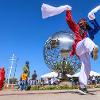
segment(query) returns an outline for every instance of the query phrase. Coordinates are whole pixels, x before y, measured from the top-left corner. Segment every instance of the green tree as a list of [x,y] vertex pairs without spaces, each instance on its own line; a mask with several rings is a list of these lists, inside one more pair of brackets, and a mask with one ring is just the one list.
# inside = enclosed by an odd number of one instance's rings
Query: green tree
[[10,84],[16,84],[17,81],[18,83],[18,79],[16,78],[10,78],[9,81]]
[[55,67],[54,65],[53,71],[55,71],[59,73],[59,72],[62,73],[62,78],[66,78],[67,77],[66,74],[71,74],[71,75],[78,71],[80,69],[80,65],[77,65],[77,67],[73,67],[71,64],[71,62],[62,61],[60,62],[56,62]]

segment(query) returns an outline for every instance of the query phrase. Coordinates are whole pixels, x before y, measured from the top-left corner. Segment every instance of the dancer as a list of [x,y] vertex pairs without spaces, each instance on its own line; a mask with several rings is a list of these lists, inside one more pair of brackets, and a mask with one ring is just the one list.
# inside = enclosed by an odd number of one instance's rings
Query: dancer
[[[71,9],[69,9],[71,8],[67,9],[66,14],[66,20],[71,30],[74,32],[75,36],[74,44],[72,46],[72,50],[71,55],[72,55],[76,54],[79,58],[81,62],[81,69],[79,77],[80,87],[80,92],[84,94],[86,94],[88,92],[86,87],[87,85],[88,80],[91,68],[90,59],[90,55],[92,52],[93,59],[96,60],[97,58],[98,51],[98,47],[92,40],[94,39],[94,35],[100,30],[100,26],[97,23],[94,17],[94,13],[93,12],[88,14],[89,19],[91,19],[91,23],[94,25],[94,29],[90,27],[86,20],[84,18],[79,21],[77,25],[74,21],[73,21],[71,13]],[[87,37],[87,31],[89,34],[90,38]],[[97,6],[96,8],[98,8],[97,11],[100,10]]]
[[[79,78],[80,86],[80,92],[84,94],[88,93],[87,92],[87,88],[86,88],[88,80],[88,79],[90,72],[91,68],[90,59],[91,52],[93,56],[94,61],[95,59],[96,61],[98,52],[98,47],[92,40],[94,39],[94,35],[100,30],[100,27],[97,22],[96,22],[94,13],[96,13],[99,9],[100,11],[100,6],[98,6],[91,11],[88,15],[88,16],[91,21],[91,22],[94,26],[94,28],[91,28],[87,22],[85,18],[81,19],[78,23],[76,23],[73,21],[71,13],[72,7],[68,5],[61,6],[59,7],[55,7],[45,4],[43,4],[41,8],[42,12],[42,16],[43,18],[47,18],[61,13],[66,10],[66,20],[71,30],[74,32],[75,36],[74,43],[73,42],[71,54],[72,55],[76,54],[79,58],[81,62],[81,70]],[[90,38],[86,37],[88,36],[88,33]]]

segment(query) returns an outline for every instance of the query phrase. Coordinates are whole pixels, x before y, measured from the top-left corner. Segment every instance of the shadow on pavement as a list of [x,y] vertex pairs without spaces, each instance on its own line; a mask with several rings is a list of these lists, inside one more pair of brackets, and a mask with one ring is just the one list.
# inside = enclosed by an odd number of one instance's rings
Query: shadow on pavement
[[[64,90],[66,91],[63,91],[59,92],[61,91],[51,92],[53,91],[47,92],[39,92],[35,93],[37,92],[27,93],[10,93],[6,94],[8,93],[2,94],[0,94],[0,96],[10,96],[13,95],[11,96],[16,95],[33,95],[38,94],[36,95],[41,94],[60,94],[67,93],[76,94],[83,95],[79,93],[81,92],[78,92],[78,90],[74,91],[70,90],[72,91],[67,90],[69,91]],[[95,92],[96,92],[100,91],[100,90],[89,90],[89,93],[86,94],[95,95],[94,91]]]

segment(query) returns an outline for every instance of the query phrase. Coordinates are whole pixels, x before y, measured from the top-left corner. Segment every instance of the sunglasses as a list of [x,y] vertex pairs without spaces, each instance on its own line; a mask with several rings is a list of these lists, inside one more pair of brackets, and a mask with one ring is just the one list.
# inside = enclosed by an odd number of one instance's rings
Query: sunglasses
[[85,26],[83,25],[86,24],[86,21],[81,21],[83,22],[79,22],[80,27],[81,26]]

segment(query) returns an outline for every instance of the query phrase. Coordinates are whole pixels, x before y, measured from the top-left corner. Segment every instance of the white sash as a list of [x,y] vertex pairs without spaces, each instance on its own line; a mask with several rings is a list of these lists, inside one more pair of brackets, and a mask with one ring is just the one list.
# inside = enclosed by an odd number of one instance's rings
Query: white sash
[[41,7],[42,14],[42,18],[46,18],[57,15],[65,11],[66,10],[71,10],[71,7],[68,5],[67,5],[56,7],[46,4],[43,3]]

